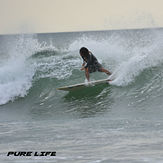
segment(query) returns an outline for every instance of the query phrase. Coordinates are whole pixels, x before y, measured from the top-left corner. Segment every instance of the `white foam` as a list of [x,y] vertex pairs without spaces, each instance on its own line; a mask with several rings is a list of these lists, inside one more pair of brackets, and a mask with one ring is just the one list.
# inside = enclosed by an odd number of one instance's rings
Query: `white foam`
[[7,103],[8,101],[12,101],[17,97],[23,97],[27,94],[29,89],[31,88],[32,84],[33,77],[37,69],[37,64],[34,63],[30,58],[30,57],[38,51],[45,50],[53,49],[54,50],[55,48],[51,46],[52,45],[48,46],[44,43],[42,44],[38,43],[37,39],[34,39],[34,35],[19,35],[21,36],[17,36],[14,40],[7,40],[9,41],[8,46],[6,50],[7,59],[5,59],[2,63],[1,61],[0,70],[0,105]]
[[151,67],[156,66],[163,62],[163,36],[161,31],[158,31],[152,30],[145,33],[144,31],[134,32],[127,37],[123,36],[123,39],[119,34],[111,36],[106,39],[100,39],[96,40],[85,36],[82,37],[72,43],[69,48],[70,51],[76,51],[79,55],[79,49],[84,46],[88,48],[99,60],[99,61],[103,63],[105,67],[114,73],[108,78],[115,80],[111,82],[111,84],[119,86],[124,86],[129,84],[135,80],[136,76],[137,76],[146,69]]
[[120,86],[128,85],[130,83],[134,81],[136,76],[137,76],[146,69],[149,68],[153,67],[158,66],[162,63],[163,63],[163,54],[162,56],[163,47],[159,46],[152,46],[148,47],[145,47],[145,48],[133,51],[133,56],[131,57],[126,61],[122,61],[122,63],[118,65],[117,66],[112,76],[115,80],[111,83]]
[[[158,31],[148,37],[143,35],[141,39],[134,34],[128,38],[123,36],[123,39],[119,34],[110,36],[106,39],[95,39],[83,36],[79,38],[72,43],[67,50],[63,50],[63,54],[65,51],[65,54],[59,55],[53,55],[49,57],[40,57],[31,58],[32,55],[39,51],[49,50],[56,51],[56,47],[52,43],[48,45],[44,42],[40,44],[35,38],[34,40],[34,35],[25,35],[19,36],[16,40],[11,42],[8,46],[6,53],[7,58],[0,64],[0,104],[4,104],[11,100],[13,101],[17,96],[23,97],[27,94],[32,85],[33,78],[36,72],[40,72],[37,79],[48,77],[54,78],[61,79],[69,78],[71,76],[73,69],[79,69],[81,64],[82,60],[79,55],[79,49],[84,46],[88,48],[99,60],[103,64],[105,68],[110,70],[113,74],[111,75],[111,79],[116,79],[110,83],[115,85],[122,86],[127,85],[135,80],[136,76],[137,76],[147,68],[157,66],[161,63],[163,63],[163,53],[162,55],[163,47],[163,38],[161,32],[162,31]],[[139,40],[142,43],[139,46]],[[135,42],[134,40],[136,36],[137,37]],[[145,41],[141,40],[145,39]],[[146,43],[144,46],[144,42]]]

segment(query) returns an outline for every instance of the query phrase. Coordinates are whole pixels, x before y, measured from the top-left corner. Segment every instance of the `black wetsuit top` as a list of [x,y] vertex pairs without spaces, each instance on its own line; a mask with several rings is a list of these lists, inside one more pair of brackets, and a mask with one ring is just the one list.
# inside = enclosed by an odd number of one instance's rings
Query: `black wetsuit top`
[[86,68],[87,68],[91,65],[97,64],[98,62],[97,58],[91,53],[92,54],[88,55],[90,56],[85,59],[82,55],[82,57],[85,63],[86,62],[87,63],[85,67]]

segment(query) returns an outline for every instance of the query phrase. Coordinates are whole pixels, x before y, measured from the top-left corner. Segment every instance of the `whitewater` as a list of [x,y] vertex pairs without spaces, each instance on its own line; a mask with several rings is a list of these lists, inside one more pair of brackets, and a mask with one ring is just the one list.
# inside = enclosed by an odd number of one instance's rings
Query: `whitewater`
[[[163,147],[159,145],[163,142],[163,100],[163,29],[141,29],[139,30],[121,30],[90,32],[58,33],[40,34],[0,35],[0,118],[1,144],[0,150],[3,162],[19,161],[13,158],[9,159],[3,155],[11,148],[15,150],[49,150],[54,149],[60,153],[54,160],[47,158],[44,160],[40,160],[33,157],[28,160],[24,157],[23,161],[50,162],[86,162],[90,163],[101,162],[134,162],[153,162],[160,163],[163,159],[162,155]],[[87,88],[83,90],[71,92],[66,92],[57,90],[58,87],[80,83],[85,81],[85,77],[84,72],[80,71],[82,63],[79,53],[80,47],[87,47],[97,58],[104,67],[112,72],[110,85],[103,85]],[[106,73],[95,72],[90,75],[92,81],[107,78]]]

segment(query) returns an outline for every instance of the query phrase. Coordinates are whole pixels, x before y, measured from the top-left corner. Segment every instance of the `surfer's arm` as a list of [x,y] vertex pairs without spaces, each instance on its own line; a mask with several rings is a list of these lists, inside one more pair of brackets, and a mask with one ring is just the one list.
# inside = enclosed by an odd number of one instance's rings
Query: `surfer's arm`
[[82,67],[84,67],[86,63],[87,62],[83,61]]
[[85,68],[85,66],[86,62],[84,61],[83,60],[82,68],[79,70],[84,70]]
[[83,67],[79,70],[84,70],[86,68]]

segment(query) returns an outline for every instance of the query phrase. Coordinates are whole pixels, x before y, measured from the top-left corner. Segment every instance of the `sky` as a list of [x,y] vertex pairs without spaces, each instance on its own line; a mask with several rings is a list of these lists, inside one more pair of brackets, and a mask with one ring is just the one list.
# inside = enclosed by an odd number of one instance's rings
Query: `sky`
[[59,32],[63,32],[82,31],[120,29],[151,28],[163,27],[163,0],[0,0],[0,34],[27,33],[36,33]]

